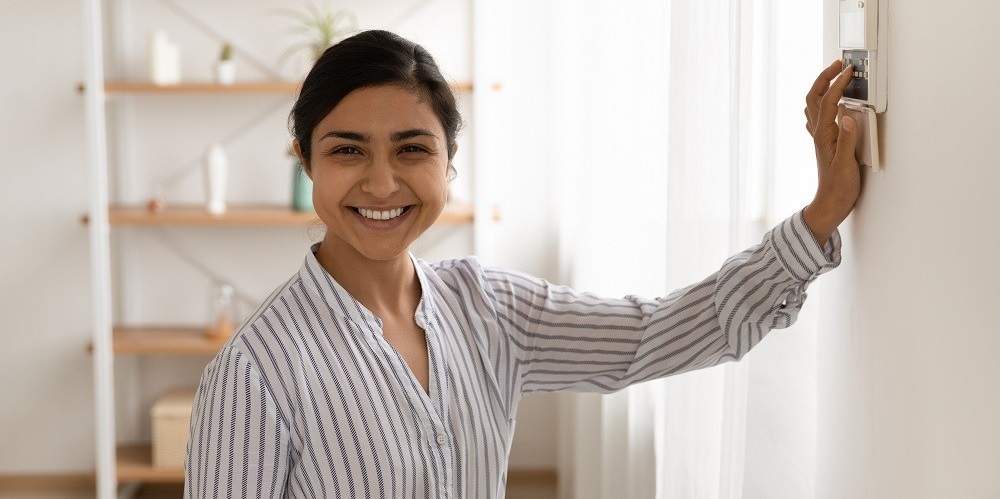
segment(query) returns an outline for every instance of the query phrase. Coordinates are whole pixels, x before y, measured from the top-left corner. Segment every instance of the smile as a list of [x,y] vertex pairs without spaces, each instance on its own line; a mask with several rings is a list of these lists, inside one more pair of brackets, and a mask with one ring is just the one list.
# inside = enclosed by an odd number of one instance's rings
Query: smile
[[356,208],[356,211],[365,218],[373,220],[390,220],[399,217],[410,209],[410,206],[397,208],[383,211],[360,208]]

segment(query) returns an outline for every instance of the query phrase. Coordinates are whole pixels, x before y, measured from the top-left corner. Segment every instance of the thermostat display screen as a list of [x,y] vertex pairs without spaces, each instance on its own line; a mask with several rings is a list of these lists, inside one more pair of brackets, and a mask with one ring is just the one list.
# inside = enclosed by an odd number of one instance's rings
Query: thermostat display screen
[[840,0],[840,14],[839,18],[840,28],[839,32],[840,44],[842,48],[865,48],[865,25],[864,0]]

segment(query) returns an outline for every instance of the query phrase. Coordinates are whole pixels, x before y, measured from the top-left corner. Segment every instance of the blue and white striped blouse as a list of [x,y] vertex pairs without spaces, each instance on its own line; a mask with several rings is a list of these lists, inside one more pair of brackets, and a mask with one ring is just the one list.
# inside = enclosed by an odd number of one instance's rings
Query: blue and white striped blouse
[[185,497],[423,498],[503,498],[505,474],[519,399],[527,393],[565,390],[609,393],[634,383],[739,359],[771,329],[790,326],[803,302],[808,283],[840,262],[840,241],[837,233],[820,249],[798,213],[769,232],[760,244],[727,260],[717,274],[662,299],[605,299],[515,272],[484,267],[474,257],[431,264],[415,259],[422,295],[414,320],[426,333],[429,356],[429,393],[425,392],[398,353],[382,337],[380,319],[367,310],[324,271],[311,251],[297,274],[276,290],[208,365],[201,379],[192,416],[185,474]]

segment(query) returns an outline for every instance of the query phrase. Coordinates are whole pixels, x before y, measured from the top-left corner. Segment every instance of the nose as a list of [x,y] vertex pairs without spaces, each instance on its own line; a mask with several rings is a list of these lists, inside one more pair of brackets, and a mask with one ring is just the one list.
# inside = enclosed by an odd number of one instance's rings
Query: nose
[[377,198],[388,198],[396,192],[399,187],[394,169],[390,161],[384,160],[376,160],[369,164],[362,182],[361,187],[362,191]]

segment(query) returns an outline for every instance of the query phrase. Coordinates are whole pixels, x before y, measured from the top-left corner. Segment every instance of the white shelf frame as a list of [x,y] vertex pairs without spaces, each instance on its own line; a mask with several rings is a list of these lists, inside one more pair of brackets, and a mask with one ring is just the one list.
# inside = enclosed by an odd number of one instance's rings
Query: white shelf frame
[[101,0],[82,0],[84,75],[85,88],[84,92],[89,186],[89,238],[90,252],[92,328],[95,426],[96,494],[97,499],[111,499],[117,496],[113,362],[112,339],[110,228],[108,217],[108,170],[104,82],[103,35],[102,25],[103,7]]

